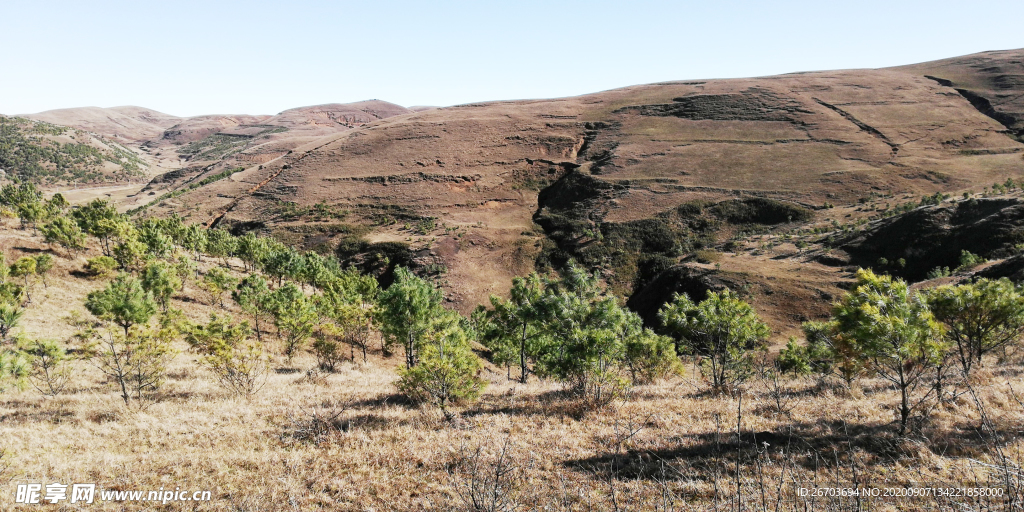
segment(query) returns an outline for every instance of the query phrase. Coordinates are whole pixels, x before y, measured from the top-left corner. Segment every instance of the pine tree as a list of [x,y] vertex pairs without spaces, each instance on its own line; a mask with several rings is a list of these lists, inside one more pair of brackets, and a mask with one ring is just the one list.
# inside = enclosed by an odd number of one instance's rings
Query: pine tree
[[105,256],[112,256],[112,239],[123,229],[120,224],[125,222],[114,206],[107,201],[99,199],[95,199],[84,206],[76,208],[71,213],[72,217],[84,232],[99,239]]
[[528,276],[515,278],[507,302],[495,296],[490,297],[491,309],[485,313],[486,321],[481,329],[481,342],[492,351],[494,363],[502,365],[518,364],[520,368],[520,382],[527,383],[530,362],[535,361],[546,342],[547,329],[541,302],[544,296],[544,288],[545,284],[538,274],[534,272]]
[[313,301],[306,297],[299,288],[292,283],[288,283],[272,292],[273,315],[276,327],[281,335],[284,346],[284,354],[290,363],[295,354],[305,346],[317,325],[318,317]]
[[146,266],[143,271],[141,277],[141,282],[143,289],[152,294],[163,310],[167,311],[173,294],[181,288],[181,281],[171,266],[162,261],[153,261]]
[[1024,292],[1006,278],[996,280],[980,279],[974,283],[941,286],[926,293],[925,298],[936,319],[944,325],[949,338],[957,349],[957,355],[964,375],[969,376],[975,365],[981,363],[984,356],[992,351],[1018,342],[1024,334]]
[[254,327],[258,341],[262,342],[260,323],[260,318],[272,313],[272,297],[266,280],[257,273],[244,278],[232,293],[232,298],[246,312],[252,315],[254,320]]
[[32,284],[36,276],[36,260],[30,256],[25,256],[18,259],[10,268],[10,276],[16,278],[23,278],[23,289],[27,302],[31,302],[31,294]]
[[85,248],[85,236],[78,224],[68,217],[58,216],[43,226],[42,231],[45,241],[50,244],[57,244],[62,247],[71,255]]
[[85,307],[94,315],[102,320],[110,321],[122,327],[127,338],[129,330],[133,325],[146,324],[156,312],[156,304],[151,294],[145,290],[139,280],[126,274],[121,274],[109,283],[105,289],[95,291],[88,294]]
[[704,371],[711,381],[713,389],[719,392],[729,392],[734,385],[747,379],[752,373],[754,352],[764,349],[771,330],[758,316],[752,307],[727,290],[718,293],[708,290],[706,299],[698,304],[692,302],[686,294],[678,295],[658,313],[664,324],[674,335],[680,353],[693,355],[701,358]]
[[234,277],[227,271],[221,268],[217,267],[211,269],[203,278],[200,284],[203,288],[209,292],[211,296],[211,305],[219,305],[223,308],[224,306],[223,299],[225,292],[233,289],[238,283],[238,279]]
[[400,371],[399,390],[417,401],[437,405],[447,417],[449,406],[463,402],[475,400],[485,386],[485,381],[477,376],[482,366],[479,360],[470,348],[465,320],[456,313],[445,310],[441,317],[434,318],[432,328],[421,335],[418,357],[415,365]]
[[234,255],[237,247],[237,239],[227,231],[219,228],[208,230],[207,235],[206,251],[211,257],[222,258],[224,266],[230,268],[228,258]]
[[911,412],[927,399],[929,392],[922,396],[915,396],[915,392],[927,374],[941,358],[945,348],[942,341],[942,328],[920,295],[912,294],[904,281],[887,276],[878,276],[869,270],[859,270],[854,290],[846,295],[833,309],[838,332],[850,338],[857,355],[880,376],[894,384],[901,393],[899,435],[905,434]]
[[418,351],[423,343],[423,338],[434,326],[434,322],[443,316],[445,311],[441,305],[442,295],[438,289],[414,274],[407,268],[399,266],[395,268],[394,281],[380,296],[378,315],[382,333],[388,341],[388,346],[394,343],[401,343],[404,348],[407,368],[412,368],[418,361]]

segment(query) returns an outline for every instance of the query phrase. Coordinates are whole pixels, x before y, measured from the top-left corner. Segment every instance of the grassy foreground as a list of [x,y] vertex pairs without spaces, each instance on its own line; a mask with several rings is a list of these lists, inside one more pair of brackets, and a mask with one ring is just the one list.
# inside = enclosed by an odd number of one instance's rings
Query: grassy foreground
[[[633,389],[626,399],[592,411],[554,384],[534,380],[525,386],[508,380],[504,369],[488,367],[481,376],[490,382],[480,401],[447,418],[436,410],[410,405],[394,387],[402,356],[384,357],[376,344],[368,363],[343,363],[334,374],[319,372],[313,357],[303,353],[288,365],[277,355],[264,387],[250,401],[227,393],[182,341],[159,396],[140,407],[126,408],[115,388],[89,363],[77,360],[69,390],[55,398],[45,398],[33,389],[0,394],[0,509],[27,508],[13,504],[18,483],[93,483],[110,490],[211,490],[213,500],[200,503],[97,502],[91,505],[61,504],[61,510],[574,510],[858,510],[855,498],[797,496],[798,481],[829,487],[854,481],[869,487],[994,484],[1016,494],[1017,504],[987,510],[1021,510],[1020,462],[1024,461],[1024,363],[988,361],[972,380],[973,391],[937,407],[904,438],[895,436],[898,396],[883,380],[862,379],[853,391],[807,379],[748,381],[737,396],[712,396],[690,366],[682,377]],[[85,294],[104,285],[80,275],[85,255],[71,261],[60,252],[45,289],[39,288],[20,326],[26,336],[66,340],[76,330],[63,319],[82,308]],[[863,510],[981,510],[975,498],[912,497],[860,502]],[[221,310],[190,282],[172,303],[198,322]],[[28,231],[4,228],[1,241],[8,260],[50,249]],[[1006,467],[1018,472],[1016,479],[998,479]],[[241,319],[242,313],[229,300],[228,312]]]

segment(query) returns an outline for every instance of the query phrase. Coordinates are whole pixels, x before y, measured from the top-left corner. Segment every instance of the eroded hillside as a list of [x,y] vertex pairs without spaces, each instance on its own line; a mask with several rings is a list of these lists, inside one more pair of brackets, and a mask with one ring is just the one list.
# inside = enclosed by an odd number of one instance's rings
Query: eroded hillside
[[[108,108],[88,107],[55,110],[23,116],[57,126],[69,127],[92,136],[109,139],[129,150],[145,164],[138,174],[152,180],[145,186],[126,187],[110,197],[122,204],[122,210],[139,208],[172,192],[210,180],[236,168],[266,163],[282,157],[298,147],[329,135],[347,131],[373,121],[412,112],[404,107],[379,100],[369,100],[355,103],[317,105],[286,110],[276,115],[208,115],[189,117],[178,117],[139,107],[128,106]],[[97,182],[98,177],[90,175],[83,183]]]
[[[750,276],[737,281],[792,295],[774,315],[780,325],[792,326],[810,313],[797,306],[807,296],[832,296],[846,277],[841,267],[820,266],[820,273],[796,270],[821,265],[803,257],[821,237],[804,237],[811,248],[780,253],[756,249],[797,243],[781,238],[797,232],[817,233],[870,216],[856,212],[868,200],[900,204],[942,191],[959,193],[1024,175],[1024,144],[1013,138],[1014,133],[951,82],[925,77],[936,66],[970,84],[997,83],[997,89],[976,86],[976,95],[1022,93],[1011,65],[998,74],[978,69],[980,59],[1021,60],[1022,51],[973,56],[914,67],[793,74],[762,78],[679,82],[645,85],[571,98],[462,105],[374,121],[358,129],[309,142],[281,156],[151,208],[153,214],[179,213],[212,224],[269,230],[298,244],[328,248],[341,241],[344,251],[371,253],[383,242],[382,251],[395,256],[396,245],[405,244],[403,259],[445,277],[450,299],[465,310],[485,300],[487,294],[503,292],[513,275],[572,258],[604,270],[612,285],[627,296],[650,283],[661,271],[690,260],[700,250],[722,254],[702,263],[712,270]],[[721,213],[750,198],[769,202],[737,217]],[[794,286],[770,286],[767,276],[788,271],[795,270]],[[1014,102],[993,95],[990,101],[1009,112]],[[770,213],[781,208],[801,212],[780,217]]]

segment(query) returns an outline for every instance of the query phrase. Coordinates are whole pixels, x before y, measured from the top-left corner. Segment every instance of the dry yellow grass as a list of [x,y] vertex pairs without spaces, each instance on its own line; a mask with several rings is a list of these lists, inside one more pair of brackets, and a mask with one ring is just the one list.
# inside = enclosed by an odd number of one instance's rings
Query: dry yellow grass
[[[305,373],[316,365],[309,354],[295,358],[296,372],[271,372],[264,388],[249,401],[226,393],[181,341],[167,381],[155,399],[142,408],[126,408],[112,386],[87,362],[79,361],[70,391],[51,400],[30,389],[0,394],[0,444],[10,465],[0,477],[0,510],[12,509],[17,483],[94,483],[111,490],[212,490],[211,502],[176,504],[98,502],[79,510],[465,510],[466,484],[473,481],[471,463],[479,463],[478,482],[508,442],[509,493],[522,510],[736,510],[737,456],[742,510],[772,509],[779,479],[791,495],[795,480],[850,481],[881,487],[927,481],[962,483],[968,475],[986,471],[978,462],[998,462],[969,394],[934,410],[909,439],[893,436],[898,394],[879,380],[865,379],[853,394],[806,380],[785,381],[790,410],[780,414],[764,384],[754,379],[735,397],[711,397],[693,373],[665,382],[636,388],[628,399],[594,412],[562,393],[559,385],[534,380],[526,386],[507,380],[503,369],[489,368],[484,376],[491,382],[481,400],[447,420],[437,411],[408,404],[394,391],[395,369],[402,357],[384,358],[376,349],[368,364],[345,363],[333,374]],[[1024,408],[1010,392],[1024,397],[1024,365],[991,363],[974,383],[994,429],[1007,442],[997,444],[1020,463]],[[25,335],[65,339],[72,331],[59,318],[80,306],[86,292],[103,284],[70,275],[82,262],[61,259],[43,299],[30,306],[24,322]],[[5,231],[4,249],[9,261],[25,249],[43,248],[37,239],[22,232]],[[175,300],[190,318],[202,319],[214,311],[197,292],[199,302]],[[935,510],[934,501],[920,498],[903,502],[898,509]],[[818,501],[807,510],[830,510],[826,501]],[[274,368],[283,368],[283,358],[276,357]]]

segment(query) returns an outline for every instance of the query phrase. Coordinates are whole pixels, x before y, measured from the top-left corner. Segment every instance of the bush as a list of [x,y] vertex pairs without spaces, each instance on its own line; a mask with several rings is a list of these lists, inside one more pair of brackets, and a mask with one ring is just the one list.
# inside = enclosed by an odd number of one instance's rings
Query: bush
[[113,276],[116,272],[119,266],[118,262],[114,258],[106,256],[98,256],[93,258],[87,259],[84,269],[89,276],[94,279],[104,278]]
[[0,350],[0,392],[6,391],[10,386],[18,389],[23,389],[29,374],[29,366],[24,357],[21,353],[11,350]]
[[50,222],[42,227],[42,232],[47,243],[61,245],[69,254],[73,254],[80,250],[85,248],[85,234],[75,221],[68,217],[60,216],[55,218]]
[[972,268],[982,264],[986,262],[986,259],[967,250],[962,250],[960,257],[960,265],[956,270],[964,270]]
[[698,250],[695,254],[695,259],[700,263],[708,264],[718,262],[721,260],[721,255],[719,252],[712,250]]
[[248,323],[234,324],[229,317],[219,317],[214,314],[207,325],[192,325],[186,335],[186,341],[203,355],[201,363],[215,374],[222,387],[240,396],[250,397],[262,388],[269,370],[268,362],[261,344],[252,339]]
[[681,372],[681,366],[677,356],[673,340],[665,336],[658,335],[649,329],[644,329],[641,333],[628,337],[625,343],[624,363],[630,374],[633,384],[648,384]]
[[210,294],[211,300],[210,305],[218,305],[222,308],[225,308],[223,299],[226,292],[235,288],[239,281],[224,269],[218,267],[210,270],[204,277],[199,285]]
[[8,281],[9,282],[0,282],[0,304],[20,304],[24,295],[22,287],[16,283]]
[[527,471],[532,464],[532,460],[519,461],[513,454],[514,448],[508,438],[495,450],[486,449],[481,445],[471,449],[464,445],[446,467],[456,492],[463,502],[465,509],[470,511],[509,512],[523,509],[521,499],[532,494]]
[[344,355],[341,349],[341,344],[337,341],[325,335],[318,335],[312,345],[311,350],[317,360],[318,368],[332,372],[336,371],[337,364],[344,360]]
[[24,310],[15,305],[5,302],[0,302],[0,345],[7,343],[12,336],[12,331],[20,322]]
[[788,341],[786,347],[781,350],[778,359],[778,367],[781,372],[797,375],[810,375],[813,371],[810,359],[807,354],[807,349],[797,344],[796,338],[791,336]]
[[135,325],[125,330],[124,334],[113,329],[105,329],[82,334],[93,341],[86,350],[93,364],[117,385],[126,406],[132,403],[141,404],[162,385],[166,376],[169,363],[176,353],[170,344],[174,333],[164,329],[154,329],[143,326]]

